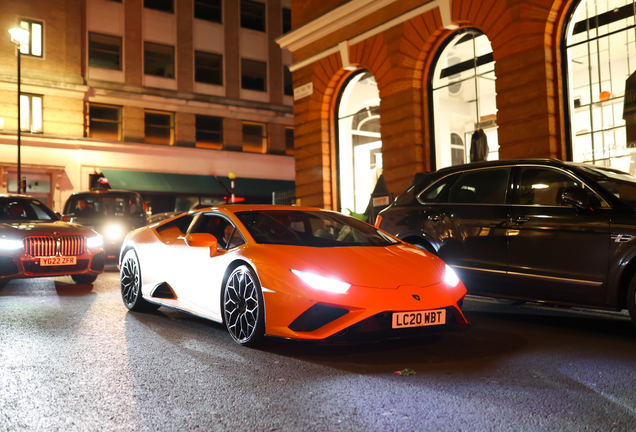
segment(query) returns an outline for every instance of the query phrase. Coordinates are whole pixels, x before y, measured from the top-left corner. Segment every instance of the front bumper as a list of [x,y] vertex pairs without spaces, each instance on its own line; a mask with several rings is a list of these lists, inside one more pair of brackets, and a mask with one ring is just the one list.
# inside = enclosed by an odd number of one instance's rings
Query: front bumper
[[83,254],[78,256],[75,265],[46,266],[40,266],[40,258],[28,256],[22,253],[14,254],[0,255],[0,280],[40,277],[45,277],[71,275],[88,275],[99,274],[104,271],[105,259],[105,254],[103,248],[99,248],[94,251],[88,251]]
[[[402,286],[396,289],[383,289],[352,286],[345,295],[313,292],[311,298],[295,296],[281,292],[265,291],[264,295],[266,319],[266,334],[293,339],[318,340],[350,340],[359,341],[409,337],[465,330],[470,326],[460,309],[461,301],[467,292],[461,283],[456,287],[450,287],[442,282],[428,287]],[[401,312],[431,311],[446,309],[446,324],[392,329],[392,318],[394,313]]]

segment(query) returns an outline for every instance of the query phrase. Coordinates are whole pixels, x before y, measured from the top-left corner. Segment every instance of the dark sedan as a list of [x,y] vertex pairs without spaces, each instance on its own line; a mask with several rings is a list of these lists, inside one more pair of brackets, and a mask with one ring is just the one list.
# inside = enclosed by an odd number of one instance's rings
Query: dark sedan
[[538,301],[554,304],[614,310],[628,309],[636,325],[636,177],[614,169],[547,159],[484,162],[450,167],[431,173],[417,173],[412,184],[386,209],[379,213],[376,225],[403,240],[417,245],[438,255],[455,269],[471,294],[502,298]]
[[23,195],[0,195],[0,288],[12,279],[34,277],[70,275],[76,283],[92,283],[104,269],[104,252],[102,236],[89,228],[61,221],[53,211],[36,199]]

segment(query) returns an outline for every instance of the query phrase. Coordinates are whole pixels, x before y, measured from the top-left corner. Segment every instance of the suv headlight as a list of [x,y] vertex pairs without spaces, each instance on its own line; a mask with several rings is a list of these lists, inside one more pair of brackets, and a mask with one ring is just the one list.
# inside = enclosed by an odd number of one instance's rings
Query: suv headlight
[[87,247],[90,248],[95,248],[99,247],[103,245],[103,238],[100,234],[96,234],[95,236],[87,238]]
[[20,240],[4,239],[0,239],[0,250],[13,250],[22,249],[23,247],[23,242]]

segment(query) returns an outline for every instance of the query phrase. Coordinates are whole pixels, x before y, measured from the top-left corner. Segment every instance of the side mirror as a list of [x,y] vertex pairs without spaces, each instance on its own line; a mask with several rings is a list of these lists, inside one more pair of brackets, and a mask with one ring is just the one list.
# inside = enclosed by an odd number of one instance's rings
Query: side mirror
[[580,209],[590,209],[589,199],[587,194],[584,189],[577,187],[568,187],[563,190],[560,198],[562,202],[576,207]]
[[190,247],[209,247],[211,251],[216,252],[217,246],[217,240],[215,236],[209,233],[194,233],[186,235],[185,239],[185,243]]

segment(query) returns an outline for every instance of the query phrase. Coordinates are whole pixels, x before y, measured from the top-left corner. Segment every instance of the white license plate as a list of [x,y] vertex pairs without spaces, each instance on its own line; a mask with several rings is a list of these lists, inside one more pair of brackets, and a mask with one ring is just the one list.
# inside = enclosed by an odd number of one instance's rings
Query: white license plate
[[40,266],[52,266],[73,265],[77,265],[77,257],[73,256],[68,257],[40,257]]
[[415,327],[437,325],[441,325],[446,323],[446,309],[441,309],[439,310],[416,311],[406,312],[399,312],[393,313],[392,322],[392,329],[400,328]]

